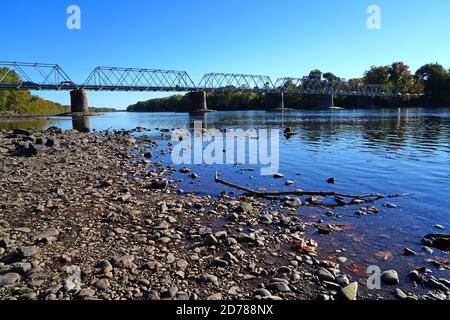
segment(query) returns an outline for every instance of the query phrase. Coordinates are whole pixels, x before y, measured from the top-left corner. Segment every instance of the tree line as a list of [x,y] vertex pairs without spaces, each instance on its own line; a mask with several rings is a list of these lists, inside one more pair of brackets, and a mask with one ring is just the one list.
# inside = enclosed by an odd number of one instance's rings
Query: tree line
[[[395,62],[389,65],[381,66],[373,66],[360,78],[344,79],[330,72],[323,72],[319,70],[313,70],[302,80],[318,80],[326,82],[339,81],[347,81],[351,83],[377,84],[396,87],[402,94],[398,103],[404,106],[450,106],[450,72],[441,65],[437,63],[426,64],[419,68],[415,73],[411,72],[410,67],[402,62]],[[248,110],[263,109],[268,107],[264,94],[244,93],[207,93],[208,106],[216,110]],[[129,106],[127,110],[133,112],[160,112],[167,111],[182,112],[187,110],[187,95],[174,95],[170,97],[146,100]],[[285,98],[286,106],[292,108],[314,108],[318,106],[318,97],[313,95],[286,94]],[[359,107],[358,97],[346,96],[335,96],[335,105],[346,107]],[[387,98],[376,98],[376,105],[383,106],[391,106],[392,100]]]
[[[29,90],[0,90],[0,114],[12,115],[17,114],[21,115],[25,114],[30,115],[51,115],[64,113],[70,111],[70,107],[64,106],[58,103],[52,102],[33,95],[31,94]],[[15,83],[19,84],[21,81],[19,76],[11,70],[1,82],[4,83]],[[0,74],[6,74],[8,70],[5,68],[0,68]]]

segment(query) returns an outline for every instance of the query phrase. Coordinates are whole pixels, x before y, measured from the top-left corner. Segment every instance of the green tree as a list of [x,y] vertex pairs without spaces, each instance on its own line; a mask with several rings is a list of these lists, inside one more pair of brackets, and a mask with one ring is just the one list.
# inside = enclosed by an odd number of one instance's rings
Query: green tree
[[411,91],[414,85],[413,81],[413,77],[410,71],[409,66],[401,62],[394,62],[389,68],[389,80],[390,84],[394,86],[401,92],[407,93]]
[[448,99],[448,93],[449,73],[441,64],[436,63],[434,64],[427,64],[418,69],[415,75],[416,79],[423,87],[424,92],[425,96],[435,103],[441,103],[443,99]]
[[331,82],[337,81],[341,81],[342,79],[338,77],[334,74],[330,72],[327,72],[323,74],[323,77],[326,81]]
[[312,80],[322,80],[322,75],[323,75],[321,71],[317,69],[313,70],[309,73],[309,74],[308,78]]
[[388,85],[390,82],[390,68],[387,66],[372,66],[371,69],[365,72],[363,80],[365,84],[375,84]]

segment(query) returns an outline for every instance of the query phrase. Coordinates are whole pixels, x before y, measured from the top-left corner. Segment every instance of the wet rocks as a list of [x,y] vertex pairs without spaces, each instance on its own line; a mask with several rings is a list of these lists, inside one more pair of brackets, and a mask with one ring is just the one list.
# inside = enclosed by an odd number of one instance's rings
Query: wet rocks
[[328,281],[332,282],[335,281],[335,277],[330,271],[325,268],[321,267],[317,272],[317,274],[316,274],[319,279],[323,281]]
[[397,285],[399,282],[399,277],[397,271],[393,270],[386,270],[388,271],[384,271],[381,275],[381,279],[384,284],[389,285]]
[[302,206],[303,204],[301,200],[302,199],[296,198],[287,198],[284,203],[287,206],[291,208],[298,208]]
[[404,248],[404,250],[403,255],[406,256],[417,256],[417,253],[411,249],[409,248]]
[[423,239],[423,241],[424,245],[442,250],[447,252],[450,251],[450,235],[434,234],[427,234]]

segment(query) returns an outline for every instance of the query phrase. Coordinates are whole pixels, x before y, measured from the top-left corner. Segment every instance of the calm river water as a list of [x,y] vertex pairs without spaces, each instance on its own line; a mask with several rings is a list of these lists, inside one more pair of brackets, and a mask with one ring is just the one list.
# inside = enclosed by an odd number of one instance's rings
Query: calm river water
[[[352,226],[351,230],[322,237],[313,233],[309,235],[318,239],[322,258],[336,255],[335,249],[345,249],[339,256],[344,255],[349,258],[349,269],[358,274],[358,265],[378,264],[383,270],[391,268],[400,271],[402,283],[408,283],[406,275],[410,268],[427,265],[425,259],[432,257],[449,258],[449,255],[436,250],[431,256],[421,250],[421,239],[427,233],[450,233],[450,108],[417,109],[344,110],[273,112],[256,111],[252,112],[217,112],[200,117],[171,113],[110,113],[88,119],[90,129],[131,129],[136,127],[155,128],[191,128],[195,120],[203,120],[209,128],[279,128],[292,127],[295,134],[287,140],[283,135],[280,141],[280,172],[285,175],[285,179],[276,180],[269,176],[260,176],[258,171],[242,171],[235,165],[207,166],[194,166],[193,170],[201,177],[197,180],[186,179],[178,186],[186,191],[195,191],[201,194],[216,195],[227,188],[213,183],[214,172],[218,169],[228,181],[257,188],[262,187],[271,190],[283,190],[300,188],[306,190],[330,190],[353,194],[372,193],[392,194],[397,193],[409,193],[404,197],[391,199],[377,203],[380,213],[376,215],[359,216],[355,214],[356,207],[337,208],[333,212],[344,215],[339,218],[326,217],[324,208],[302,208],[298,211],[307,222],[322,219],[331,223],[348,224]],[[52,117],[40,120],[11,123],[0,120],[0,128],[31,127],[43,129],[51,126],[72,129],[72,119],[67,117]],[[420,254],[416,257],[403,257],[403,247],[409,247]],[[158,158],[170,165],[170,157],[161,154]],[[448,271],[435,270],[437,276],[449,276]],[[385,203],[393,203],[399,207],[389,209],[381,205]],[[294,180],[295,184],[289,188],[285,186],[286,179]],[[337,183],[331,186],[326,180],[333,176]],[[447,230],[435,230],[435,223],[444,226]]]

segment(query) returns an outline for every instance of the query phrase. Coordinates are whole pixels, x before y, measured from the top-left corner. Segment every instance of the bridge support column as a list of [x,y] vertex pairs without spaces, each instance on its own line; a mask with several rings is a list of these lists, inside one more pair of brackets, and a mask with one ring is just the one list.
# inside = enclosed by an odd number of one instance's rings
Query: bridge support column
[[88,104],[87,93],[85,89],[77,89],[70,92],[71,98],[71,112],[75,114],[88,114],[89,112],[89,108]]
[[334,100],[334,94],[328,94],[330,95],[326,95],[321,98],[319,103],[319,107],[324,108],[333,108],[335,107]]
[[206,92],[202,91],[196,91],[194,92],[189,92],[188,95],[188,104],[189,112],[196,113],[201,113],[214,112],[214,110],[208,109],[207,103]]
[[266,93],[265,96],[265,105],[266,109],[270,110],[283,111],[288,110],[285,106],[285,95],[282,91],[282,93]]

